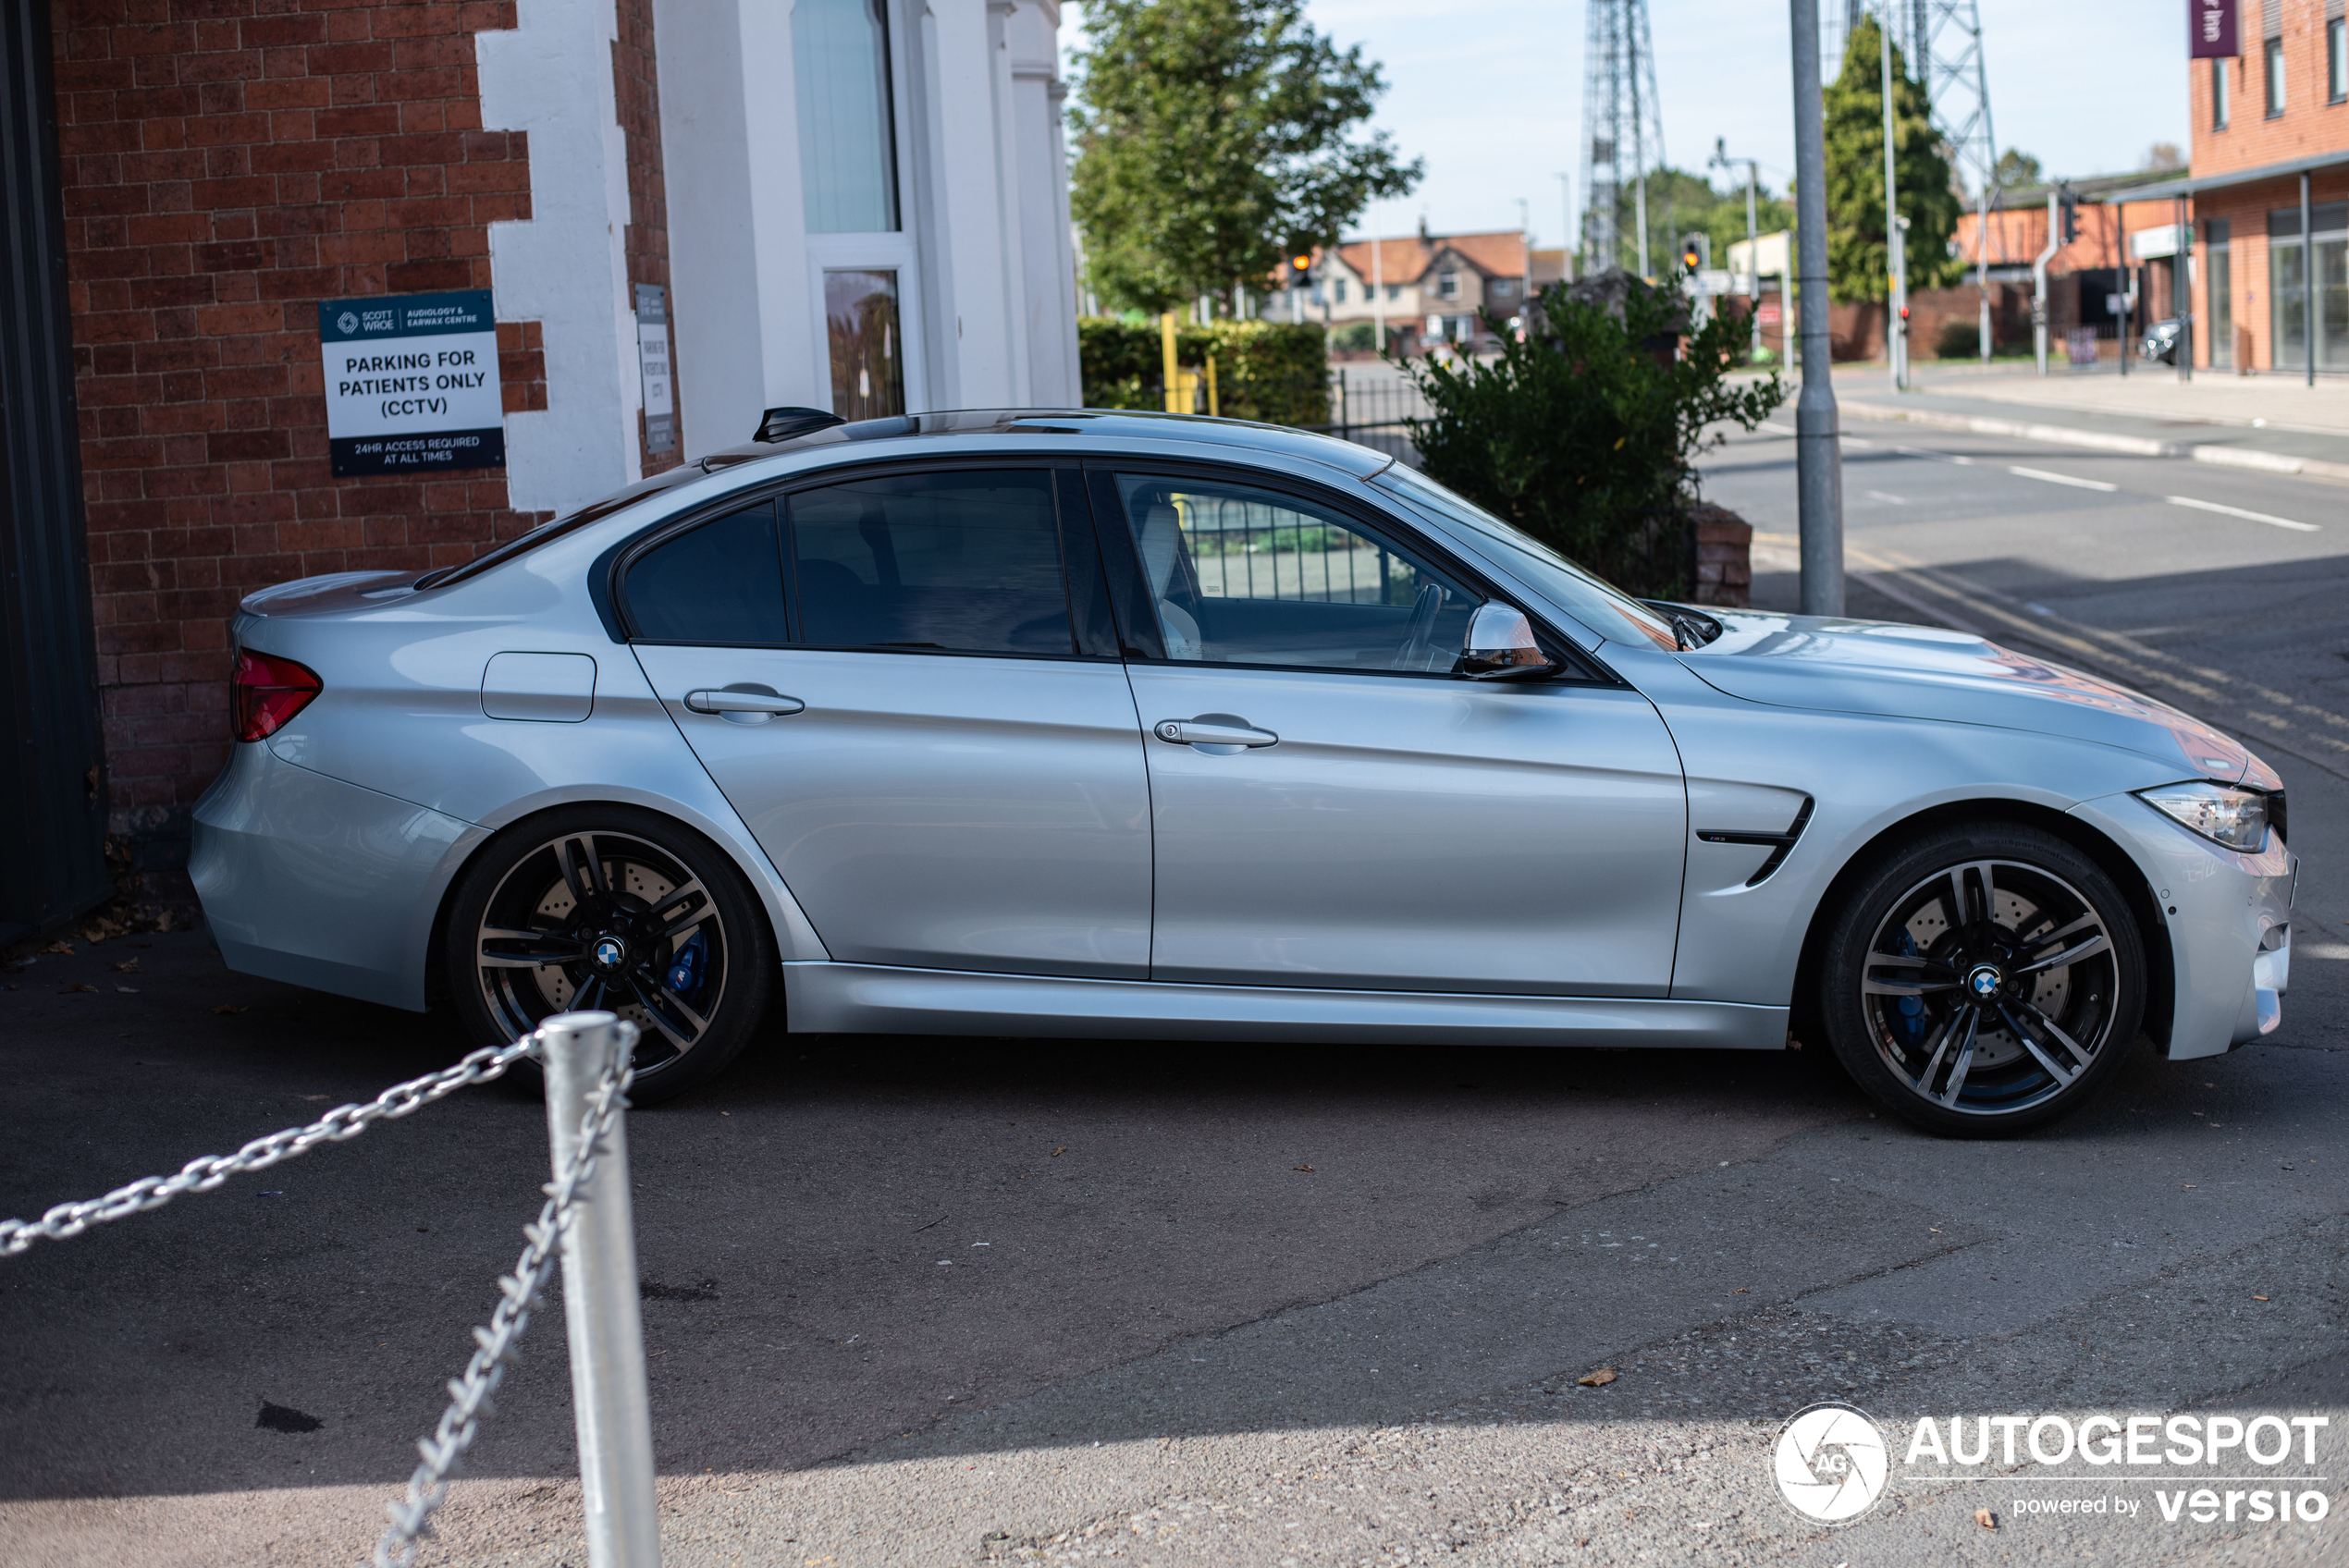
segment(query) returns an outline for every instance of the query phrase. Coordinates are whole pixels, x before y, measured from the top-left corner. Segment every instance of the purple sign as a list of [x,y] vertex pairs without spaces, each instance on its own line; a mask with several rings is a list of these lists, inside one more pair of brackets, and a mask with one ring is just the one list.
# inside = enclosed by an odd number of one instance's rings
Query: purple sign
[[2241,0],[2189,0],[2191,58],[2238,56],[2238,9]]

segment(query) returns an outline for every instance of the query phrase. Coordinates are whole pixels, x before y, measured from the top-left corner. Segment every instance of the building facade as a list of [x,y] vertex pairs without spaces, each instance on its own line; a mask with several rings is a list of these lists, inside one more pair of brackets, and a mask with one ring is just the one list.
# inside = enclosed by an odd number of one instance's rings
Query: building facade
[[2235,0],[2235,55],[2191,61],[2192,175],[2139,193],[2174,198],[2189,208],[2195,362],[2202,367],[2309,375],[2349,373],[2349,25],[2341,0]]
[[[423,570],[455,560],[661,469],[748,438],[768,406],[806,405],[859,417],[941,408],[1071,404],[1079,398],[1054,0],[4,0],[10,58],[48,97],[16,140],[49,138],[51,236],[11,230],[18,251],[61,260],[71,385],[6,389],[68,404],[81,516],[9,514],[18,541],[48,531],[51,554],[87,560],[87,689],[103,728],[95,780],[108,831],[152,867],[169,864],[191,803],[225,758],[228,621],[241,594],[292,577],[346,570]],[[363,337],[376,300],[419,317],[484,297],[494,322],[495,398],[462,458],[414,472],[356,472],[339,420],[351,390],[395,384],[330,375],[339,319]],[[37,182],[43,154],[10,160]]]
[[1472,349],[1493,337],[1482,318],[1486,312],[1505,322],[1521,313],[1529,294],[1564,276],[1564,251],[1533,250],[1524,231],[1511,230],[1439,236],[1421,231],[1413,237],[1356,240],[1316,254],[1309,288],[1274,290],[1267,299],[1262,313],[1273,320],[1326,319],[1341,345],[1347,341],[1346,328],[1385,323],[1390,351],[1415,352],[1446,342]]

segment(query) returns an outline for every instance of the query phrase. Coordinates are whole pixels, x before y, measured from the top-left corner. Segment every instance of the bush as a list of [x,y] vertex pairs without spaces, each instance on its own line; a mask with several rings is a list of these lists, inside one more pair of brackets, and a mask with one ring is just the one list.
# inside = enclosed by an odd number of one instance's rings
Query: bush
[[1786,399],[1787,388],[1777,373],[1749,386],[1732,386],[1726,378],[1747,353],[1751,328],[1724,312],[1690,333],[1686,302],[1674,288],[1654,288],[1619,272],[1543,290],[1527,339],[1500,335],[1498,357],[1452,365],[1431,358],[1406,364],[1433,412],[1410,427],[1426,473],[1598,574],[1643,597],[1687,598],[1694,590],[1690,508],[1699,497],[1695,457],[1722,437],[1706,438],[1707,427],[1728,421],[1751,430]]
[[1977,321],[1951,318],[1944,322],[1936,337],[1935,351],[1937,358],[1949,360],[1979,358],[1980,350],[1980,328]]
[[[1327,364],[1322,329],[1318,323],[1291,324],[1259,321],[1220,321],[1208,325],[1177,325],[1177,358],[1182,368],[1199,371],[1211,353],[1215,361],[1219,411],[1223,416],[1307,427],[1328,423]],[[1084,317],[1078,325],[1084,401],[1088,407],[1156,410],[1164,408],[1162,337],[1157,321]]]
[[1376,329],[1373,323],[1357,321],[1337,328],[1332,341],[1332,348],[1338,350],[1356,351],[1370,351],[1376,348]]

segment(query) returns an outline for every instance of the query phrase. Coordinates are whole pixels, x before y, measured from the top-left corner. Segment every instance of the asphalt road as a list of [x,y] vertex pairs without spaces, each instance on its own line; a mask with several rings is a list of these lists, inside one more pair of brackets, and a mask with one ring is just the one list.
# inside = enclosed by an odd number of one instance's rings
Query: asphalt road
[[[1859,425],[1847,476],[1855,612],[1960,623],[2132,680],[2249,738],[2287,778],[2303,873],[2294,987],[2279,1034],[2224,1059],[2171,1066],[2146,1054],[2086,1113],[2011,1144],[1937,1142],[1884,1119],[1800,1056],[1299,1049],[776,1036],[719,1084],[631,1121],[667,1562],[823,1567],[1006,1561],[1306,1567],[1365,1562],[2343,1562],[2349,1274],[2349,489]],[[491,1085],[226,1187],[0,1264],[0,1564],[308,1563],[361,1560],[520,1243],[546,1165],[540,1108]],[[228,974],[200,935],[169,935],[44,954],[0,991],[0,1063],[18,1084],[0,1152],[0,1212],[22,1215],[219,1150],[454,1058],[448,1024]],[[1860,1524],[1832,1531],[1794,1516],[1771,1484],[1768,1454],[1787,1416],[1828,1397],[1855,1401],[1898,1435],[1927,1415],[2331,1414],[2307,1473],[2335,1513],[2323,1523],[2165,1522],[2145,1474],[2006,1472],[1994,1484],[1897,1484]],[[564,1350],[556,1314],[540,1318],[423,1562],[583,1566]],[[1766,431],[1715,456],[1708,490],[1764,530],[1763,566],[1791,564],[1791,441]],[[2030,1513],[2027,1501],[2115,1496],[2134,1514]],[[2316,526],[2307,532],[2167,501],[2171,494]],[[1791,574],[1768,570],[1762,601],[1792,604]]]

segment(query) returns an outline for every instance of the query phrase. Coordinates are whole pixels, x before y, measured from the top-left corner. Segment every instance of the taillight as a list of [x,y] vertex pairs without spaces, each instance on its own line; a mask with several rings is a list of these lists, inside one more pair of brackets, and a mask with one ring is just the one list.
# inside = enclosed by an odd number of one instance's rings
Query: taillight
[[238,653],[232,682],[231,712],[234,739],[240,742],[261,741],[283,727],[324,689],[316,673],[291,660],[241,649]]

